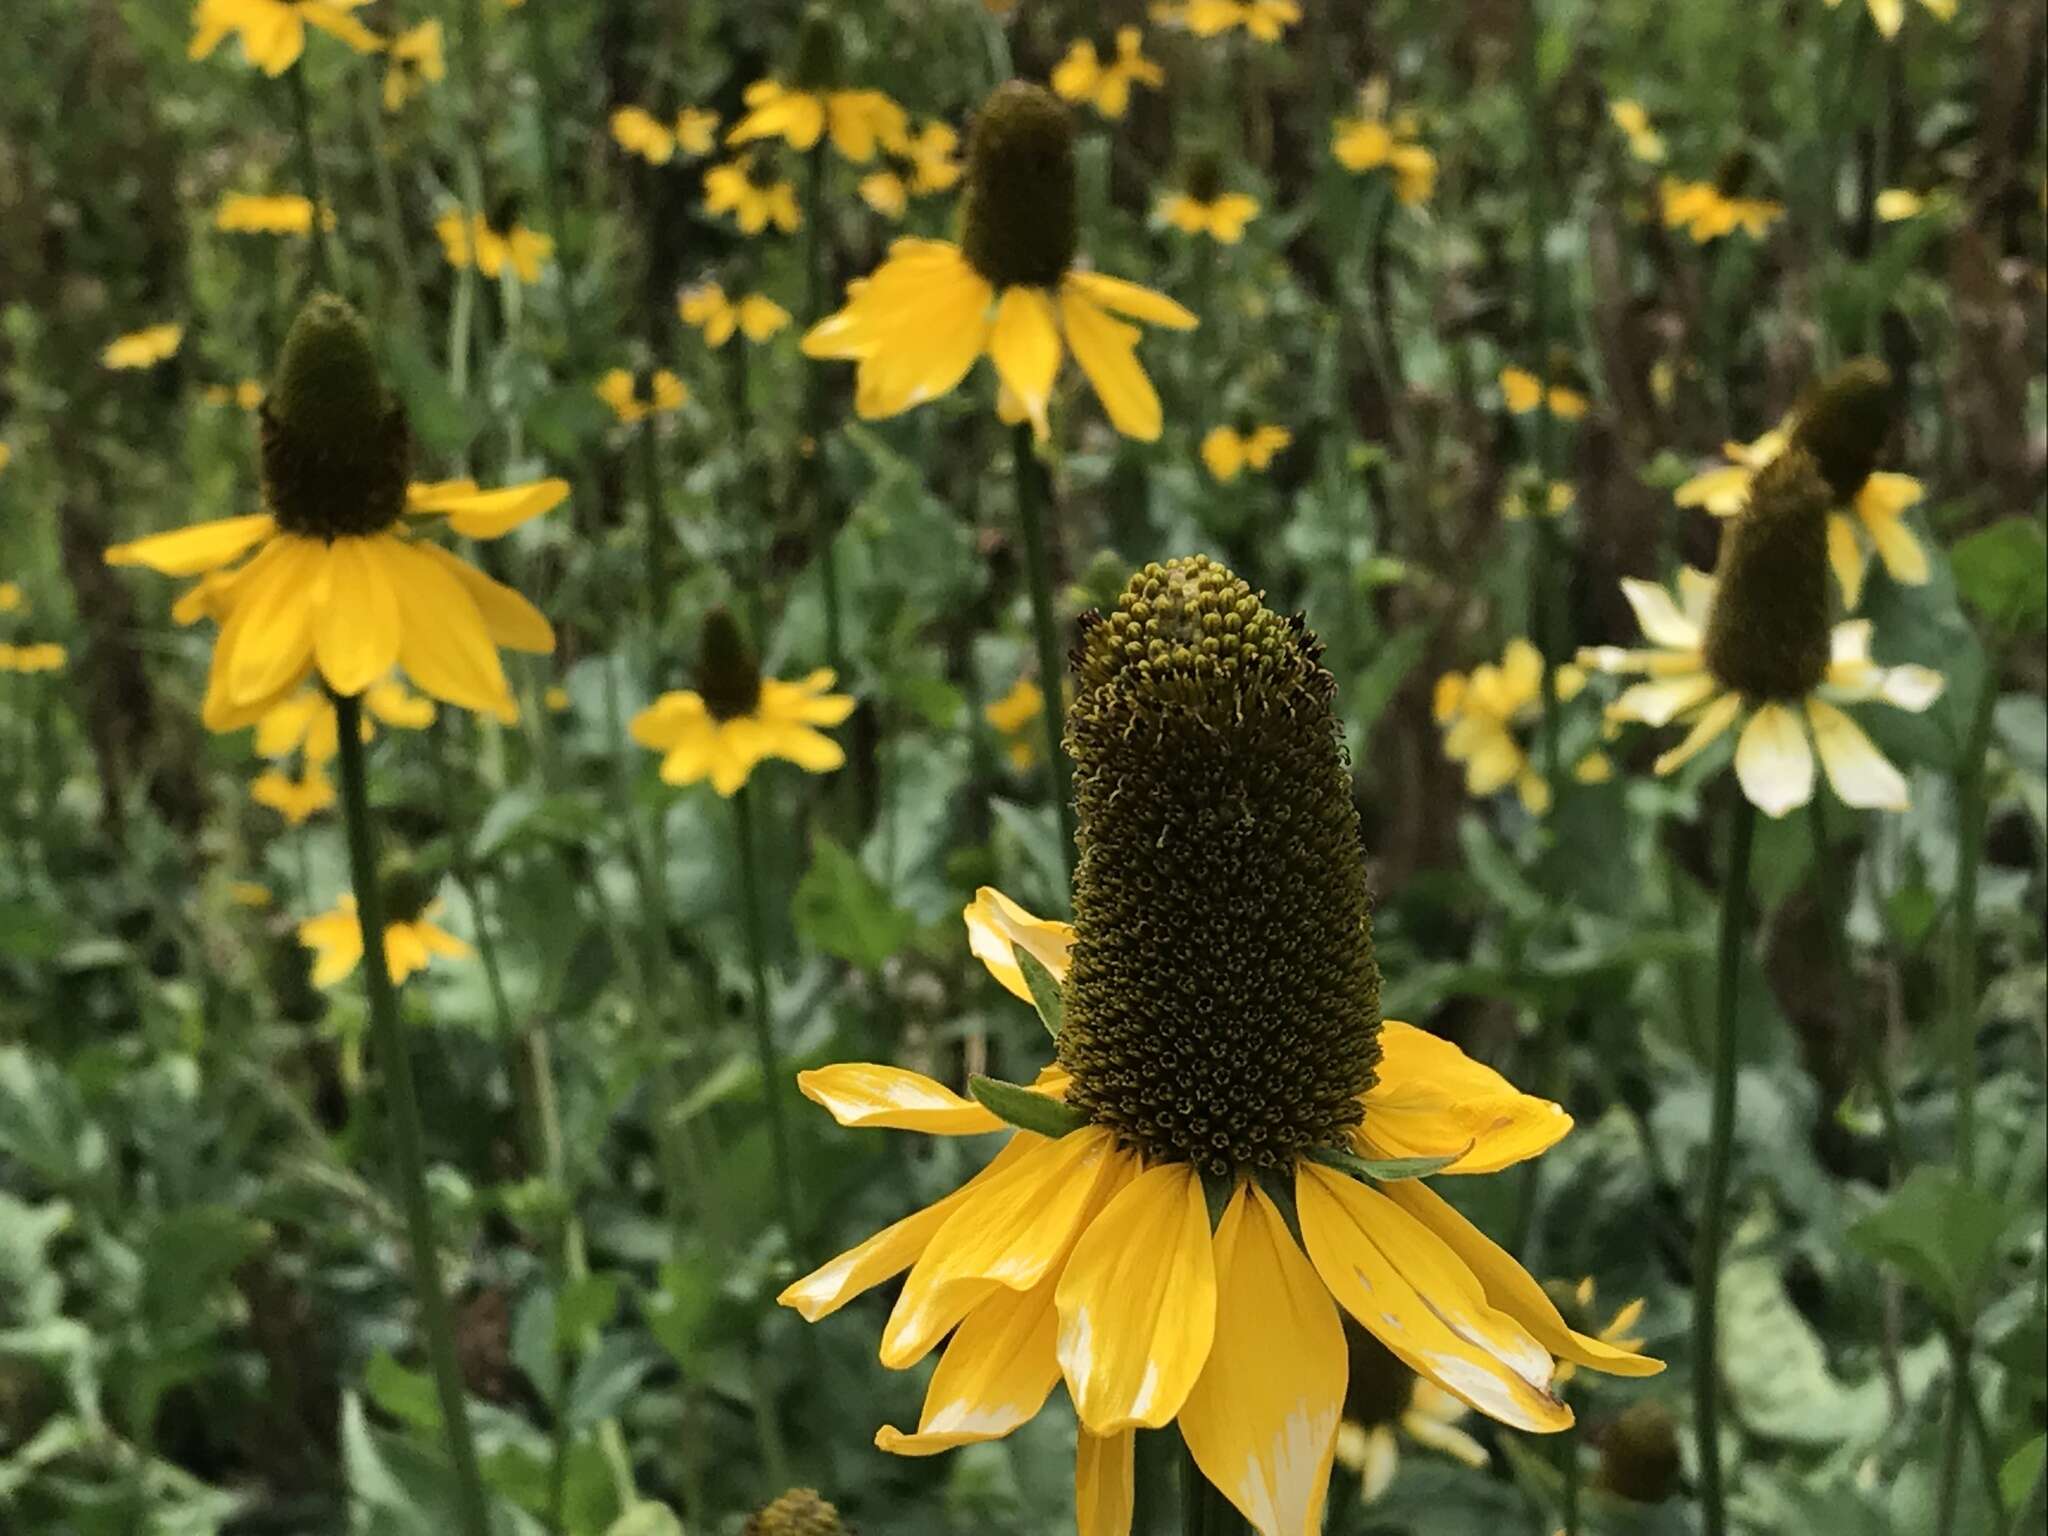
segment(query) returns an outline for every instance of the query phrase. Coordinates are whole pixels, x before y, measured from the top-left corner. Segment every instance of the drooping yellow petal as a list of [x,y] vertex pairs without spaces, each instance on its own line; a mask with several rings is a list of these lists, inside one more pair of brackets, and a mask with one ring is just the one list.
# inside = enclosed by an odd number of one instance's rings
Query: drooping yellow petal
[[971,1135],[1003,1130],[1006,1124],[980,1105],[924,1075],[903,1068],[869,1063],[843,1063],[799,1073],[796,1081],[803,1095],[826,1109],[842,1127],[906,1129],[933,1135]]
[[1773,700],[1760,706],[1741,732],[1735,756],[1735,770],[1745,796],[1769,817],[1779,818],[1810,800],[1813,788],[1814,760],[1804,727],[1791,707]]
[[1061,1374],[1054,1349],[1057,1319],[1053,1303],[1055,1279],[1050,1276],[1027,1293],[999,1288],[969,1314],[949,1342],[929,1385],[916,1433],[908,1435],[886,1425],[874,1437],[878,1449],[900,1455],[922,1456],[1005,1436],[1036,1415]]
[[1076,1465],[1076,1536],[1129,1536],[1135,1510],[1135,1430],[1104,1436],[1093,1435],[1084,1427],[1078,1431]]
[[[1365,1115],[1356,1137],[1375,1156],[1439,1155],[1462,1145],[1470,1149],[1442,1171],[1451,1174],[1495,1172],[1547,1150],[1572,1129],[1572,1117],[1554,1102],[1519,1092],[1503,1075],[1469,1057],[1451,1042],[1402,1022],[1386,1019],[1381,1030],[1382,1057],[1377,1084],[1364,1095]],[[1399,1147],[1429,1147],[1429,1151],[1404,1151]]]
[[487,634],[494,645],[535,655],[552,653],[556,639],[550,622],[531,602],[513,588],[498,582],[456,555],[433,544],[422,542],[408,546],[414,553],[426,557],[456,579],[466,591],[483,620]]
[[233,561],[276,531],[275,519],[266,513],[208,522],[109,547],[103,558],[111,566],[139,565],[170,576],[190,576],[209,571]]
[[1032,997],[1014,952],[1020,947],[1046,967],[1056,980],[1064,980],[1069,966],[1073,932],[1071,924],[1037,918],[992,886],[979,887],[974,901],[963,910],[971,952],[984,963],[991,975],[1011,994],[1028,1003]]
[[1924,585],[1930,580],[1930,566],[1924,549],[1898,513],[1875,513],[1864,511],[1859,499],[1859,512],[1880,558],[1892,579],[1904,585]]
[[470,480],[410,485],[406,510],[417,515],[446,514],[451,529],[464,537],[491,540],[557,507],[570,494],[567,480],[553,478],[483,492]]
[[1720,738],[1737,719],[1743,706],[1741,696],[1728,692],[1709,702],[1695,718],[1688,734],[1677,746],[1660,755],[1653,764],[1653,771],[1661,776],[1672,772]]
[[1071,280],[1061,289],[1060,306],[1064,330],[1075,357],[1096,392],[1112,424],[1123,435],[1142,441],[1155,441],[1160,434],[1163,418],[1160,400],[1134,352],[1141,333],[1136,328],[1111,317]]
[[1852,611],[1859,607],[1866,570],[1867,557],[1850,517],[1838,512],[1828,514],[1826,525],[1826,551],[1829,564],[1842,591],[1845,608]]
[[1346,1384],[1346,1354],[1340,1317],[1315,1269],[1294,1242],[1279,1211],[1255,1182],[1247,1182],[1235,1194],[1214,1237],[1218,1307],[1215,1339],[1204,1368],[1180,1415],[1180,1429],[1196,1465],[1263,1536],[1319,1536]]
[[1622,578],[1621,587],[1635,614],[1645,637],[1654,644],[1679,649],[1691,649],[1699,646],[1702,639],[1701,631],[1681,610],[1670,594],[1664,588],[1653,583],[1633,578]]
[[324,547],[325,559],[307,598],[314,611],[315,653],[321,674],[336,695],[358,696],[397,663],[401,636],[397,600],[381,560],[375,558],[367,539],[347,537],[333,540]]
[[1720,685],[1711,674],[1702,670],[1690,675],[1678,675],[1635,684],[1624,691],[1609,708],[1611,719],[1632,720],[1654,726],[1666,725],[1719,690]]
[[1819,758],[1831,786],[1845,805],[1861,809],[1906,810],[1910,802],[1905,779],[1847,713],[1817,697],[1806,700],[1805,709]]
[[1178,330],[1191,330],[1198,327],[1199,319],[1194,313],[1170,298],[1142,285],[1098,272],[1077,271],[1068,273],[1063,282],[1063,290],[1078,290],[1102,309],[1144,322]]
[[277,541],[279,553],[257,579],[252,575],[238,601],[235,617],[241,626],[237,644],[228,660],[227,694],[229,703],[251,706],[272,696],[304,674],[313,654],[311,588],[325,564],[327,546],[320,542],[285,535]]
[[1058,1284],[1059,1361],[1082,1425],[1099,1435],[1135,1427],[1159,1428],[1178,1413],[1206,1360],[1216,1322],[1217,1286],[1208,1215],[1200,1178],[1189,1164],[1165,1164],[1140,1173],[1098,1214],[1076,1244]]
[[1048,412],[1050,397],[1063,351],[1051,299],[1043,289],[1019,285],[1003,290],[989,340],[989,354],[999,377],[1019,401],[1041,442],[1049,433]]
[[510,701],[504,673],[484,619],[464,584],[438,560],[404,541],[385,536],[376,554],[384,561],[398,599],[402,628],[400,664],[419,690],[458,707],[486,713],[501,713]]

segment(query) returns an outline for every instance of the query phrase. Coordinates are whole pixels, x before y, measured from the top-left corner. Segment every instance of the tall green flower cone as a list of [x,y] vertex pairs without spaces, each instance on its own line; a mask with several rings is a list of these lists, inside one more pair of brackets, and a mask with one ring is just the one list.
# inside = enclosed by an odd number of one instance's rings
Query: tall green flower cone
[[1074,658],[1077,695],[1066,726],[1079,824],[1074,896],[1075,941],[1058,1056],[1074,1077],[1068,1101],[1154,1158],[1192,1162],[1212,1171],[1286,1167],[1303,1148],[1340,1146],[1361,1116],[1357,1097],[1375,1082],[1380,1012],[1358,821],[1333,703],[1335,684],[1302,620],[1274,614],[1240,578],[1202,556],[1149,565],[1132,577],[1112,614],[1087,618]]
[[1704,645],[1706,666],[1718,681],[1754,701],[1797,699],[1809,693],[1820,681],[1830,658],[1826,552],[1826,517],[1834,498],[1813,456],[1795,444],[1757,473],[1747,507],[1725,527]]
[[1795,410],[1791,443],[1811,455],[1837,506],[1851,502],[1876,465],[1892,429],[1895,413],[1892,376],[1886,365],[1874,359],[1862,358],[1850,362],[1820,381]]
[[1054,288],[1072,264],[1077,242],[1077,189],[1073,128],[1067,109],[1049,92],[1035,85],[1013,80],[995,89],[979,110],[970,135],[961,245],[968,262],[998,290],[1014,284]]
[[395,524],[403,513],[411,462],[411,438],[404,409],[382,381],[368,334],[359,316],[346,302],[328,293],[308,300],[287,334],[276,377],[261,410],[261,455],[266,494],[281,528],[304,537],[328,539],[379,532]]
[[721,604],[707,614],[702,627],[697,677],[698,691],[711,715],[722,721],[750,715],[758,705],[761,689],[759,662],[733,614]]

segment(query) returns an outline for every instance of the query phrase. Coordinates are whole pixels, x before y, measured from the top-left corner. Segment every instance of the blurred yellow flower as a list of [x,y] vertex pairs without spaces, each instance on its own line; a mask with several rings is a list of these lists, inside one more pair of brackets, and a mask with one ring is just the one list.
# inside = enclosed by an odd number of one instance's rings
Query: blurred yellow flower
[[792,183],[777,176],[766,160],[758,155],[746,159],[724,162],[708,169],[704,181],[706,211],[714,215],[730,214],[745,235],[760,234],[772,222],[782,233],[793,233],[801,227],[803,220]]
[[261,195],[230,193],[223,197],[215,212],[215,228],[224,232],[300,235],[310,233],[313,224],[314,206],[309,198],[296,194]]
[[262,404],[266,390],[258,379],[245,378],[232,385],[214,384],[206,386],[201,396],[207,404],[223,406],[232,404],[245,411],[254,411]]
[[276,767],[267,768],[251,781],[248,794],[252,802],[275,812],[290,826],[296,827],[335,804],[336,791],[332,782],[318,765],[309,762],[302,768],[302,777],[295,779]]
[[764,139],[780,139],[799,152],[813,149],[828,132],[833,147],[846,160],[861,165],[872,159],[879,147],[902,153],[908,142],[908,119],[904,109],[881,91],[868,89],[814,92],[792,89],[770,78],[749,85],[743,97],[749,112],[725,135],[729,147]]
[[1205,435],[1200,446],[1200,454],[1211,476],[1220,483],[1232,483],[1246,468],[1263,473],[1276,455],[1292,443],[1292,434],[1287,428],[1272,424],[1254,426],[1242,432],[1224,424],[1214,427]]
[[443,29],[440,20],[430,20],[406,29],[391,40],[382,90],[383,107],[388,112],[398,111],[429,84],[441,82],[446,76]]
[[717,111],[706,108],[686,107],[678,112],[674,125],[674,136],[677,148],[684,154],[694,157],[710,154],[716,145],[716,135],[721,119]]
[[[1468,674],[1449,672],[1438,678],[1433,697],[1433,714],[1443,733],[1445,757],[1465,766],[1467,793],[1475,797],[1487,797],[1512,784],[1530,815],[1543,816],[1550,808],[1550,786],[1532,764],[1516,734],[1536,724],[1541,717],[1544,665],[1540,652],[1524,637],[1509,640],[1499,663],[1483,663]],[[1586,677],[1582,668],[1568,663],[1556,668],[1556,699],[1567,702],[1584,689]]]
[[[338,719],[333,701],[323,688],[307,686],[267,711],[256,721],[255,750],[266,759],[284,759],[296,752],[307,767],[317,767],[332,761],[338,751]],[[374,739],[377,722],[400,729],[421,730],[432,724],[438,714],[433,700],[412,692],[397,678],[384,678],[364,690],[359,737],[366,743]]]
[[1426,203],[1433,194],[1437,165],[1435,155],[1418,141],[1416,121],[1412,113],[1401,113],[1389,120],[1386,115],[1386,84],[1377,78],[1362,88],[1360,115],[1335,120],[1332,147],[1339,162],[1356,175],[1385,167],[1394,174],[1396,196],[1405,207]]
[[383,41],[351,14],[369,4],[371,0],[197,0],[192,13],[193,34],[188,49],[188,59],[206,59],[230,34],[238,36],[246,62],[275,78],[291,68],[303,52],[307,25],[340,39],[359,54],[373,53],[383,47]]
[[1652,126],[1646,109],[1637,101],[1623,98],[1612,101],[1609,109],[1611,119],[1627,138],[1631,152],[1637,160],[1650,164],[1662,164],[1667,154],[1663,138]]
[[828,773],[844,765],[844,750],[817,728],[841,725],[854,709],[853,697],[829,692],[837,677],[831,669],[817,669],[799,682],[759,677],[757,696],[735,708],[714,709],[698,691],[669,691],[634,717],[630,727],[634,741],[663,755],[659,773],[664,782],[681,786],[708,779],[719,796],[730,797],[745,783],[756,765],[768,758],[784,758],[810,773]]
[[1906,188],[1888,188],[1879,192],[1874,201],[1874,212],[1879,220],[1885,222],[1898,222],[1912,219],[1920,215],[1926,207],[1926,200],[1918,194]]
[[[1383,1496],[1398,1472],[1400,1453],[1399,1436],[1403,1434],[1417,1445],[1439,1452],[1471,1468],[1484,1469],[1490,1462],[1485,1448],[1457,1425],[1472,1412],[1464,1402],[1431,1382],[1411,1374],[1406,1392],[1396,1390],[1401,1400],[1393,1418],[1369,1425],[1349,1418],[1340,1424],[1335,1445],[1335,1461],[1360,1477],[1360,1502],[1373,1503]],[[1560,1358],[1552,1376],[1553,1385],[1562,1380],[1573,1364]],[[1395,1361],[1391,1369],[1406,1370]]]
[[[1888,40],[1895,37],[1902,28],[1905,17],[1905,0],[1866,0],[1867,10],[1880,33]],[[1938,20],[1947,23],[1956,15],[1957,0],[1919,0],[1924,8]],[[1842,0],[1825,0],[1830,9],[1838,8]]]
[[[1512,486],[1501,498],[1500,509],[1504,519],[1517,521],[1526,518],[1530,508],[1531,492],[1534,486],[1534,476],[1524,477],[1523,483]],[[1569,510],[1575,501],[1575,491],[1571,485],[1562,481],[1552,481],[1543,507],[1547,516],[1556,517]]]
[[1684,228],[1695,244],[1706,244],[1740,229],[1754,238],[1762,238],[1785,211],[1783,205],[1767,199],[1728,195],[1710,181],[1689,181],[1666,176],[1659,188],[1663,222],[1667,228]]
[[1026,772],[1036,764],[1039,755],[1034,733],[1027,729],[1041,716],[1044,706],[1043,691],[1030,678],[1020,677],[1003,697],[986,705],[983,712],[986,722],[1004,738],[1005,751],[1013,767]]
[[10,445],[4,442],[0,442],[0,471],[4,471],[11,462],[13,451]]
[[963,170],[957,157],[958,135],[948,124],[931,122],[909,139],[903,153],[890,152],[886,157],[888,163],[863,178],[858,186],[861,196],[871,208],[889,218],[901,219],[912,196],[948,190],[958,182]]
[[654,371],[649,380],[649,395],[644,399],[638,395],[638,383],[633,371],[623,368],[613,368],[606,373],[594,387],[594,392],[611,407],[620,422],[631,425],[651,416],[670,414],[682,407],[689,398],[688,389],[674,372],[665,368]]
[[8,580],[0,582],[0,613],[28,612],[28,604],[24,591],[18,582]]
[[[302,921],[297,929],[300,943],[317,954],[311,978],[315,986],[328,987],[349,976],[359,964],[363,948],[362,928],[354,895],[344,895],[330,911]],[[415,915],[386,922],[383,941],[386,963],[392,982],[397,985],[429,964],[431,957],[468,958],[472,948],[434,923],[442,904],[431,901]]]
[[1286,29],[1299,23],[1303,13],[1296,0],[1178,0],[1164,0],[1149,7],[1150,18],[1159,24],[1184,29],[1201,38],[1215,37],[1239,28],[1255,40],[1268,43],[1280,41]]
[[50,642],[18,645],[0,644],[0,671],[28,674],[59,670],[66,664],[68,654],[64,646]]
[[237,906],[252,909],[268,907],[272,901],[272,894],[268,887],[258,882],[245,880],[230,880],[227,885],[227,893],[230,901]]
[[1122,118],[1128,109],[1132,87],[1141,84],[1157,90],[1165,83],[1162,67],[1142,53],[1142,29],[1127,25],[1116,32],[1116,59],[1104,64],[1091,40],[1076,40],[1050,74],[1051,89],[1065,101],[1090,104],[1101,116],[1114,120]]
[[720,349],[736,331],[757,344],[769,339],[793,322],[790,313],[765,295],[754,293],[735,302],[728,299],[720,284],[708,282],[687,287],[678,297],[678,317],[700,331],[707,346]]
[[174,355],[182,342],[183,327],[174,323],[162,323],[119,336],[102,351],[101,360],[104,366],[113,370],[127,370],[147,368]]
[[1234,245],[1241,241],[1246,224],[1260,212],[1260,203],[1245,193],[1226,192],[1206,201],[1186,193],[1169,194],[1159,205],[1159,216],[1175,228],[1190,235],[1206,235],[1221,244]]
[[[1512,414],[1521,415],[1534,411],[1544,399],[1544,389],[1534,374],[1517,366],[1506,366],[1497,377],[1505,408]],[[1549,413],[1560,420],[1576,420],[1585,416],[1589,407],[1587,397],[1577,390],[1562,384],[1552,384],[1547,392]]]
[[[1629,1353],[1640,1353],[1648,1341],[1634,1332],[1646,1307],[1645,1299],[1639,1297],[1621,1307],[1593,1337],[1602,1343]],[[1596,1300],[1597,1288],[1594,1278],[1587,1276],[1578,1281],[1573,1293],[1573,1304],[1577,1316],[1572,1320],[1580,1326],[1587,1326]],[[1575,1362],[1560,1360],[1553,1376],[1553,1386],[1560,1389],[1572,1379],[1578,1369]]]
[[497,279],[509,265],[522,283],[531,286],[539,281],[541,269],[552,257],[555,245],[551,236],[533,231],[515,221],[509,230],[501,232],[492,228],[482,214],[468,215],[459,209],[450,209],[436,220],[435,229],[450,267],[461,269],[473,265],[485,278]]
[[665,164],[671,160],[677,148],[677,139],[673,129],[639,106],[629,105],[617,108],[610,115],[609,128],[614,141],[622,148],[641,157],[653,165]]
[[544,706],[552,713],[563,713],[571,707],[571,698],[566,688],[559,685],[551,685],[545,689],[543,697]]

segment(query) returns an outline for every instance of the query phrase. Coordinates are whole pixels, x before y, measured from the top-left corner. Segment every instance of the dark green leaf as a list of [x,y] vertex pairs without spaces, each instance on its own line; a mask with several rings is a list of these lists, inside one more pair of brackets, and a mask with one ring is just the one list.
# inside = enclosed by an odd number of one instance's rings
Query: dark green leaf
[[2038,632],[2048,617],[2048,538],[2034,519],[2013,516],[1964,539],[1951,553],[1952,569],[1960,595],[1988,625],[2012,633]]
[[977,1101],[1008,1124],[1056,1139],[1086,1126],[1090,1122],[1083,1113],[1047,1096],[1023,1087],[980,1075],[970,1077],[970,1092]]
[[1049,1034],[1056,1040],[1063,1023],[1063,996],[1060,983],[1038,959],[1019,945],[1013,952],[1031,994],[1034,1007]]
[[1310,1160],[1335,1169],[1359,1180],[1375,1182],[1391,1182],[1423,1177],[1441,1170],[1457,1160],[1464,1152],[1442,1156],[1387,1159],[1368,1159],[1335,1149],[1313,1148],[1305,1154]]
[[809,943],[862,969],[874,970],[902,947],[916,928],[915,918],[895,905],[888,892],[870,877],[855,858],[831,838],[821,834],[813,839],[812,862],[795,891],[792,908],[796,929]]

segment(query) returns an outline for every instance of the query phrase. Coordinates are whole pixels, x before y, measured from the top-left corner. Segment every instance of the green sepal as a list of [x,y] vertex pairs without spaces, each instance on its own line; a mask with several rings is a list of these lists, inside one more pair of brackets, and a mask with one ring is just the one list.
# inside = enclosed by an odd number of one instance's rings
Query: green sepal
[[1021,946],[1015,946],[1013,952],[1030,994],[1034,1006],[1049,1035],[1057,1040],[1064,1020],[1064,1005],[1061,985],[1045,965]]
[[1091,1123],[1085,1113],[1038,1092],[1010,1083],[977,1074],[969,1078],[969,1093],[989,1111],[1012,1126],[1057,1140]]
[[1218,1228],[1231,1200],[1238,1190],[1240,1175],[1234,1172],[1224,1173],[1203,1167],[1198,1169],[1203,1189],[1212,1234]]
[[1310,1160],[1335,1169],[1361,1181],[1392,1182],[1426,1176],[1440,1171],[1463,1156],[1463,1152],[1439,1156],[1379,1159],[1368,1159],[1335,1149],[1317,1147],[1306,1149],[1302,1155]]

